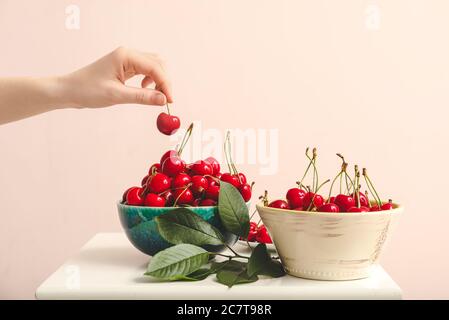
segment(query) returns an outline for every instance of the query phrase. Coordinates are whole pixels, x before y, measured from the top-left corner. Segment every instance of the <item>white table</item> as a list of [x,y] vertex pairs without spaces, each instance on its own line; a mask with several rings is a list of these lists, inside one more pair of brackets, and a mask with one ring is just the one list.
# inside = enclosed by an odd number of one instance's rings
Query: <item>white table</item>
[[397,285],[380,266],[374,267],[370,278],[352,281],[319,281],[309,280],[287,276],[275,279],[268,278],[249,284],[237,285],[229,289],[225,286],[216,282],[214,274],[203,281],[191,282],[160,282],[143,275],[150,258],[133,247],[122,233],[100,233],[93,237],[80,251],[77,255],[70,259],[57,270],[36,290],[36,299],[198,299],[401,299],[401,290]]

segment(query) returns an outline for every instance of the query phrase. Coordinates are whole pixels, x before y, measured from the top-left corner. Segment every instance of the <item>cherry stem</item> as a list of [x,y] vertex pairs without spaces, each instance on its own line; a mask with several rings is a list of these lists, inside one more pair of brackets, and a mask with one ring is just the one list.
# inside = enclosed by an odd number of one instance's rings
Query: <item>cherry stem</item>
[[264,195],[259,197],[260,201],[261,199],[264,206],[268,206],[269,202],[268,204],[268,193],[266,189],[264,192]]
[[318,187],[318,173],[316,165],[316,161],[317,155],[316,148],[313,148],[312,153],[312,157],[309,156],[307,151],[306,154],[307,157],[310,161],[310,163],[313,167],[313,172],[312,189],[315,193]]
[[378,204],[379,208],[382,206],[382,202],[369,177],[368,177],[366,168],[363,168],[362,170],[362,174],[364,177],[368,188]]
[[192,133],[193,127],[193,123],[191,123],[186,132],[182,140],[178,151],[178,155],[180,156],[191,135]]
[[230,174],[235,174],[234,170],[236,170],[235,167],[234,165],[233,167],[233,162],[231,154],[230,134],[230,133],[231,132],[227,131],[225,140],[224,145],[224,151],[227,164],[228,168]]
[[365,190],[365,196],[367,200],[368,207],[371,208],[371,202],[370,204],[369,194],[367,190]]
[[332,182],[330,187],[329,194],[327,201],[327,203],[330,203],[330,199],[331,197],[332,191],[334,184],[340,175],[340,178],[343,173],[343,171],[340,171],[335,177]]
[[254,211],[250,217],[250,220],[249,218],[250,222],[257,211],[257,209],[255,210]]
[[174,207],[176,207],[177,203],[179,199],[186,191],[192,184],[193,183],[188,183],[190,184],[186,185],[184,189],[178,196],[175,200],[173,206]]
[[[299,182],[298,186],[302,189],[303,183],[304,180],[307,175],[308,172],[312,164],[312,161],[309,161],[309,163],[305,171],[303,176]],[[308,154],[309,149],[307,146],[305,153],[306,157],[310,160],[311,160],[310,156]]]
[[168,115],[170,115],[170,112],[169,105],[167,102],[166,105]]
[[359,185],[360,177],[360,173],[357,168],[356,177],[355,185],[357,186],[357,188],[355,192],[356,202],[357,208],[360,208],[360,183]]
[[322,186],[331,181],[329,180],[331,179],[329,179],[325,181],[320,185],[319,185],[311,200],[311,204],[310,202],[309,206],[306,211],[310,211],[313,205],[314,205],[314,201],[315,197],[316,196],[318,191],[320,190]]

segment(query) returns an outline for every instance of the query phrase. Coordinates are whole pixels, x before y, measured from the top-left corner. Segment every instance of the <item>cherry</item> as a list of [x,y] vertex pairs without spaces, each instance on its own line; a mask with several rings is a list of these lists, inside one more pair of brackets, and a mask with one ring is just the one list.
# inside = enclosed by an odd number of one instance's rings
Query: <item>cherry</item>
[[222,173],[218,172],[220,173],[218,173],[214,176],[219,179],[221,179],[222,175]]
[[184,173],[180,173],[174,178],[173,179],[171,184],[172,188],[176,189],[183,188],[188,185],[191,181],[191,177],[188,174]]
[[283,200],[273,200],[268,206],[273,208],[284,209],[288,209],[290,208],[287,202]]
[[326,203],[317,208],[317,211],[322,212],[333,212],[335,213],[340,212],[340,209],[336,204],[332,203]]
[[171,190],[167,190],[159,195],[165,199],[165,206],[167,206],[168,207],[173,205],[175,198],[174,199],[174,194]]
[[298,188],[292,188],[287,191],[286,198],[290,208],[295,208],[302,207],[303,205],[303,201],[306,194],[307,193],[303,190]]
[[188,188],[184,188],[186,189],[178,189],[174,191],[175,204],[178,205],[187,205],[192,203],[194,199],[192,191]]
[[213,157],[209,157],[204,160],[204,161],[210,164],[210,165],[212,169],[212,175],[216,176],[216,175],[220,173],[220,165],[218,161]]
[[349,212],[369,212],[370,210],[370,208],[363,206],[359,207],[355,207],[355,206],[350,208],[346,211]]
[[180,121],[178,117],[176,116],[171,115],[169,110],[168,103],[167,105],[167,113],[164,112],[159,114],[158,118],[157,119],[157,127],[160,132],[166,135],[171,135],[175,133],[180,127]]
[[[309,192],[306,193],[303,200],[303,207],[307,209],[305,210],[310,210],[314,207],[318,208],[324,204],[324,198],[320,195],[309,191]],[[313,206],[312,203],[312,198],[313,200]]]
[[126,198],[128,193],[131,189],[138,188],[140,187],[131,187],[127,189],[123,194],[122,198],[122,202],[124,203],[126,202]]
[[237,177],[240,183],[241,184],[245,184],[247,183],[247,179],[245,175],[242,173],[238,173]]
[[143,193],[143,188],[136,187],[132,187],[127,193],[126,198],[126,203],[129,205],[135,206],[139,206],[143,205],[144,201],[144,198],[142,197]]
[[375,206],[371,206],[370,209],[371,212],[377,211],[381,211],[381,208],[377,205],[373,205]]
[[149,177],[150,177],[150,175],[146,175],[142,180],[141,182],[141,186],[144,187],[145,187]]
[[150,207],[164,207],[166,202],[165,199],[157,194],[152,193],[148,193],[145,197],[144,201],[144,205]]
[[220,186],[215,184],[216,185],[209,185],[209,186],[206,191],[205,194],[206,199],[210,199],[213,200],[218,201]]
[[351,196],[346,195],[342,194],[338,194],[335,198],[334,203],[339,206],[341,212],[347,212],[349,208],[354,207],[355,205],[355,199]]
[[[369,201],[367,197],[364,193],[360,192],[359,191],[359,196],[360,206],[369,207]],[[355,194],[353,194],[354,199],[355,198]]]
[[161,171],[161,167],[160,163],[154,163],[149,169],[148,173],[149,175],[153,175],[153,174]]
[[209,184],[208,179],[201,175],[196,175],[192,177],[191,180],[192,186],[191,184],[191,189],[194,195],[198,196],[200,195],[208,188]]
[[328,201],[330,203],[335,203],[335,196],[331,196]]
[[152,176],[150,180],[148,182],[148,190],[152,193],[161,193],[165,191],[170,188],[170,183],[169,179],[165,174],[161,173],[156,173],[156,174]]
[[206,176],[207,182],[208,180],[208,185],[210,186],[215,185],[219,185],[219,181],[218,178],[215,178],[211,176]]
[[195,198],[192,203],[193,208],[194,207],[196,207],[200,206],[200,203],[202,199],[200,198]]
[[220,180],[231,184],[232,185],[236,188],[238,188],[240,185],[239,179],[236,176],[229,173],[223,173],[220,179]]
[[389,200],[389,202],[384,204],[381,206],[381,210],[390,210],[394,209],[394,207],[392,201],[393,200]]
[[173,177],[184,171],[186,166],[185,163],[180,157],[177,151],[173,150],[168,150],[162,157],[160,162],[161,168],[162,173],[166,174],[168,176]]
[[256,236],[256,241],[261,243],[265,243],[267,244],[272,243],[272,240],[267,231],[266,227],[263,225],[258,228]]
[[298,211],[305,211],[303,207],[301,206],[299,207],[294,208],[291,210]]
[[250,228],[247,239],[249,242],[253,242],[256,241],[257,232],[258,227],[256,223],[254,222],[250,222]]
[[210,199],[204,199],[200,201],[199,206],[216,206],[217,204],[218,203],[214,200]]
[[212,166],[207,162],[203,160],[200,160],[196,162],[191,166],[192,175],[211,175],[213,171]]
[[247,202],[251,199],[252,193],[251,186],[248,184],[243,184],[239,186],[238,189],[243,198],[245,202]]

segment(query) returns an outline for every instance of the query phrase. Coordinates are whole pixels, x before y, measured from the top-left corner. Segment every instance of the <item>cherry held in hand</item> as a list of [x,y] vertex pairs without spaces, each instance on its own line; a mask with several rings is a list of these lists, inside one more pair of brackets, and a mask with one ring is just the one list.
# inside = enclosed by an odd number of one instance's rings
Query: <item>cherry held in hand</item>
[[168,103],[167,105],[167,113],[164,112],[159,114],[158,118],[157,119],[157,127],[160,132],[166,135],[171,135],[175,133],[180,127],[180,121],[178,117],[176,116],[171,115],[169,110]]

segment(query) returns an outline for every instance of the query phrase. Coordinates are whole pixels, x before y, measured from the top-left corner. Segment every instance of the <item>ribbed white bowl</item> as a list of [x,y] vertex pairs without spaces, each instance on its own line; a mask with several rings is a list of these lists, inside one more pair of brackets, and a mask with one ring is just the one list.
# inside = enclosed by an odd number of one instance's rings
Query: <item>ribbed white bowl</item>
[[377,261],[383,245],[392,226],[399,214],[403,211],[403,207],[396,205],[394,210],[363,213],[331,213],[296,211],[272,208],[257,204],[257,209],[262,220],[272,238],[285,269],[291,275],[304,278],[323,280],[350,280],[364,278],[369,276],[370,267]]

